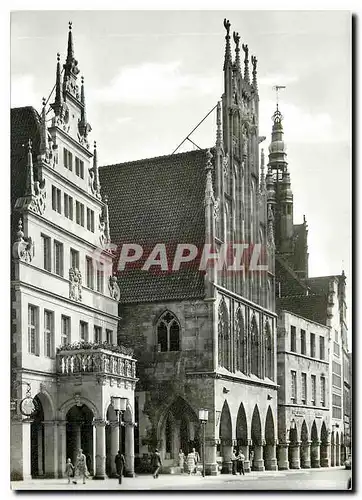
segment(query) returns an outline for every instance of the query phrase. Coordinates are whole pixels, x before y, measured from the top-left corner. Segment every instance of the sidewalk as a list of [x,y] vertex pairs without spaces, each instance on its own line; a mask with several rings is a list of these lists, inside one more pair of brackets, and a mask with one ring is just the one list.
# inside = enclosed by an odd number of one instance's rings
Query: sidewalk
[[[161,474],[158,479],[154,479],[151,475],[140,475],[133,478],[122,478],[122,484],[118,484],[118,479],[113,479],[97,480],[89,479],[84,486],[80,481],[78,484],[68,483],[66,478],[56,479],[34,479],[26,481],[15,481],[11,482],[11,489],[16,490],[69,490],[73,491],[92,490],[148,490],[167,489],[168,486],[181,489],[191,484],[198,488],[203,484],[205,489],[210,488],[214,489],[215,485],[237,481],[254,481],[260,478],[273,477],[283,478],[291,474],[306,474],[326,471],[330,471],[332,468],[322,468],[320,469],[304,469],[281,471],[265,471],[263,472],[253,471],[242,476],[239,475],[235,476],[230,474],[215,476],[207,476],[204,478],[200,475],[194,476],[190,476],[186,474],[182,475]],[[333,467],[333,470],[338,470],[343,469],[343,467]]]

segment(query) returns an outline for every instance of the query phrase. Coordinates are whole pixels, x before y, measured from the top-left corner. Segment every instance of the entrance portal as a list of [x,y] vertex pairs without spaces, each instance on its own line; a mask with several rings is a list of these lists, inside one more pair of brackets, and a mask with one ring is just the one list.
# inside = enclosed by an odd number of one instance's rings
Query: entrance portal
[[94,472],[93,435],[93,427],[92,423],[93,419],[93,413],[85,404],[78,406],[73,406],[68,412],[66,417],[67,423],[66,448],[67,452],[67,458],[71,458],[73,465],[76,463],[76,457],[79,449],[82,449],[87,461],[87,468],[93,476]]

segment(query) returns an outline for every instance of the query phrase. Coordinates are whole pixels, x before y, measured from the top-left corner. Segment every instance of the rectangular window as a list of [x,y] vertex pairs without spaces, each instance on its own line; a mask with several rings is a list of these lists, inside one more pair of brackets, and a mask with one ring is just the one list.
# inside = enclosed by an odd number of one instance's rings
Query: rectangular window
[[341,419],[342,417],[342,413],[341,408],[340,408],[333,406],[332,407],[332,418],[337,419]]
[[54,357],[54,317],[53,312],[45,310],[44,313],[44,350],[45,356],[50,358]]
[[315,375],[311,375],[311,393],[312,397],[311,399],[311,403],[314,407],[316,404],[316,377]]
[[316,357],[316,350],[315,339],[315,335],[316,334],[312,333],[310,335],[310,350],[311,348],[310,356],[312,357]]
[[70,251],[70,260],[71,268],[75,269],[79,269],[79,252],[71,248]]
[[84,162],[77,157],[75,157],[75,171],[76,175],[84,179]]
[[81,203],[77,201],[76,202],[76,223],[84,227],[84,205]]
[[64,150],[64,167],[71,171],[72,171],[73,166],[72,159],[73,161],[72,155],[71,151],[70,153],[65,147]]
[[91,231],[92,232],[94,232],[94,211],[88,208],[87,209],[87,229]]
[[44,269],[51,272],[51,238],[42,234],[41,236],[43,241],[43,265]]
[[101,343],[102,341],[102,328],[98,326],[94,326],[94,342],[97,343]]
[[97,291],[101,293],[105,292],[104,291],[104,267],[103,263],[99,262],[97,266]]
[[61,190],[57,188],[54,186],[52,186],[52,209],[58,212],[59,213],[61,213]]
[[338,332],[339,331],[335,330],[335,340],[334,341],[338,343]]
[[39,311],[38,307],[32,305],[28,305],[28,352],[32,354],[39,355],[38,348],[38,315]]
[[54,241],[54,273],[60,276],[63,276],[63,244],[57,241]]
[[325,359],[325,340],[323,336],[320,336],[320,359],[323,360]]
[[67,194],[65,192],[64,195],[64,214],[68,219],[73,220],[73,198]]
[[80,339],[83,341],[88,341],[88,323],[84,322],[85,321],[80,321]]
[[306,355],[306,334],[305,330],[301,329],[301,354]]
[[306,373],[302,373],[302,404],[306,404],[307,400],[307,375]]
[[325,400],[326,392],[325,377],[323,376],[322,375],[320,379],[321,389],[321,406],[325,407],[326,402]]
[[297,395],[296,376],[296,371],[292,370],[291,373],[291,399],[292,403],[296,403],[297,401]]
[[292,352],[296,352],[296,328],[295,326],[291,326],[290,330],[291,338],[291,348],[290,348]]
[[335,356],[340,357],[340,347],[338,343],[336,342],[334,342],[334,355],[337,355]]
[[106,339],[107,343],[113,345],[113,331],[108,329],[106,329]]
[[86,281],[87,287],[88,287],[92,289],[94,288],[94,273],[93,262],[91,258],[87,257],[86,258]]
[[65,345],[70,343],[71,341],[70,317],[69,317],[62,315],[61,318],[61,345]]

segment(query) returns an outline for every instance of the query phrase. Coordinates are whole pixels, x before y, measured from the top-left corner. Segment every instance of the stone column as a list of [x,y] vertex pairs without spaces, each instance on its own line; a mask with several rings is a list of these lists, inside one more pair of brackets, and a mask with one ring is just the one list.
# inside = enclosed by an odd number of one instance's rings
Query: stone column
[[216,458],[217,441],[212,438],[205,438],[205,474],[215,476],[219,473]]
[[320,441],[316,441],[311,443],[311,464],[312,468],[320,468]]
[[95,468],[95,472],[94,479],[105,480],[105,469],[106,451],[105,434],[105,430],[106,422],[101,419],[97,419],[93,420],[96,431],[96,447]]
[[278,448],[278,470],[288,470],[289,468],[288,454],[289,442],[284,442],[286,443],[279,443]]
[[44,429],[44,473],[46,478],[56,478],[58,475],[58,436],[57,421],[43,421]]
[[255,444],[254,447],[254,455],[253,466],[253,470],[260,471],[264,471],[265,469],[263,457],[263,444],[259,445],[260,444]]
[[231,459],[233,448],[232,444],[232,440],[223,440],[221,441],[222,451],[222,455],[223,459],[222,466],[222,473],[225,474],[231,474],[232,472],[232,461]]
[[43,429],[41,424],[40,423],[37,430],[37,434],[38,462],[38,476],[43,476],[44,473],[43,468]]
[[59,449],[58,458],[58,478],[65,477],[65,467],[67,458],[66,453],[66,427],[67,421],[58,421],[58,451]]
[[276,453],[276,442],[273,444],[266,444],[265,447],[265,469],[267,470],[271,470],[275,471],[278,470],[277,464]]
[[320,463],[321,467],[329,467],[330,465],[330,442],[326,442],[321,445],[320,452]]
[[112,422],[111,427],[111,477],[118,477],[115,462],[115,457],[120,449],[119,434],[119,426],[118,421],[116,422]]
[[246,445],[242,445],[240,446],[241,450],[245,457],[244,466],[244,472],[250,472],[251,470],[250,466],[249,453],[250,440],[248,440]]
[[300,442],[296,442],[298,443],[291,443],[290,442],[289,447],[291,451],[291,459],[289,464],[289,468],[292,469],[300,469]]
[[11,422],[11,480],[31,480],[31,420],[26,419],[22,419],[21,415],[16,415]]
[[135,477],[134,468],[134,430],[135,422],[125,422],[125,467],[125,477]]
[[333,443],[331,443],[330,452],[330,459],[331,457],[330,463],[331,467],[335,466],[335,444]]
[[301,444],[301,467],[306,469],[311,468],[311,441],[303,441]]

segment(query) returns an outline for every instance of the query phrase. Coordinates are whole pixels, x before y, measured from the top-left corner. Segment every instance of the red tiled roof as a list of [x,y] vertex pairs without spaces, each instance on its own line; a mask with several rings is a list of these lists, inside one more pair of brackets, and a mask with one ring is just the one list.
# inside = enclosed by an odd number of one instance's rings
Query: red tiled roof
[[[108,196],[111,242],[119,246],[125,242],[140,244],[144,249],[144,256],[148,256],[156,243],[164,243],[168,252],[167,257],[172,261],[177,243],[193,243],[201,250],[205,236],[205,215],[204,198],[206,177],[205,168],[207,159],[205,150],[193,151],[101,167],[99,172],[102,194]],[[149,271],[127,266],[125,270],[118,272],[121,295],[120,301],[124,303],[149,302],[164,300],[175,300],[204,297],[204,274],[198,270],[198,264],[196,260],[192,265],[182,265],[179,271],[175,272],[160,271],[156,266]]]

